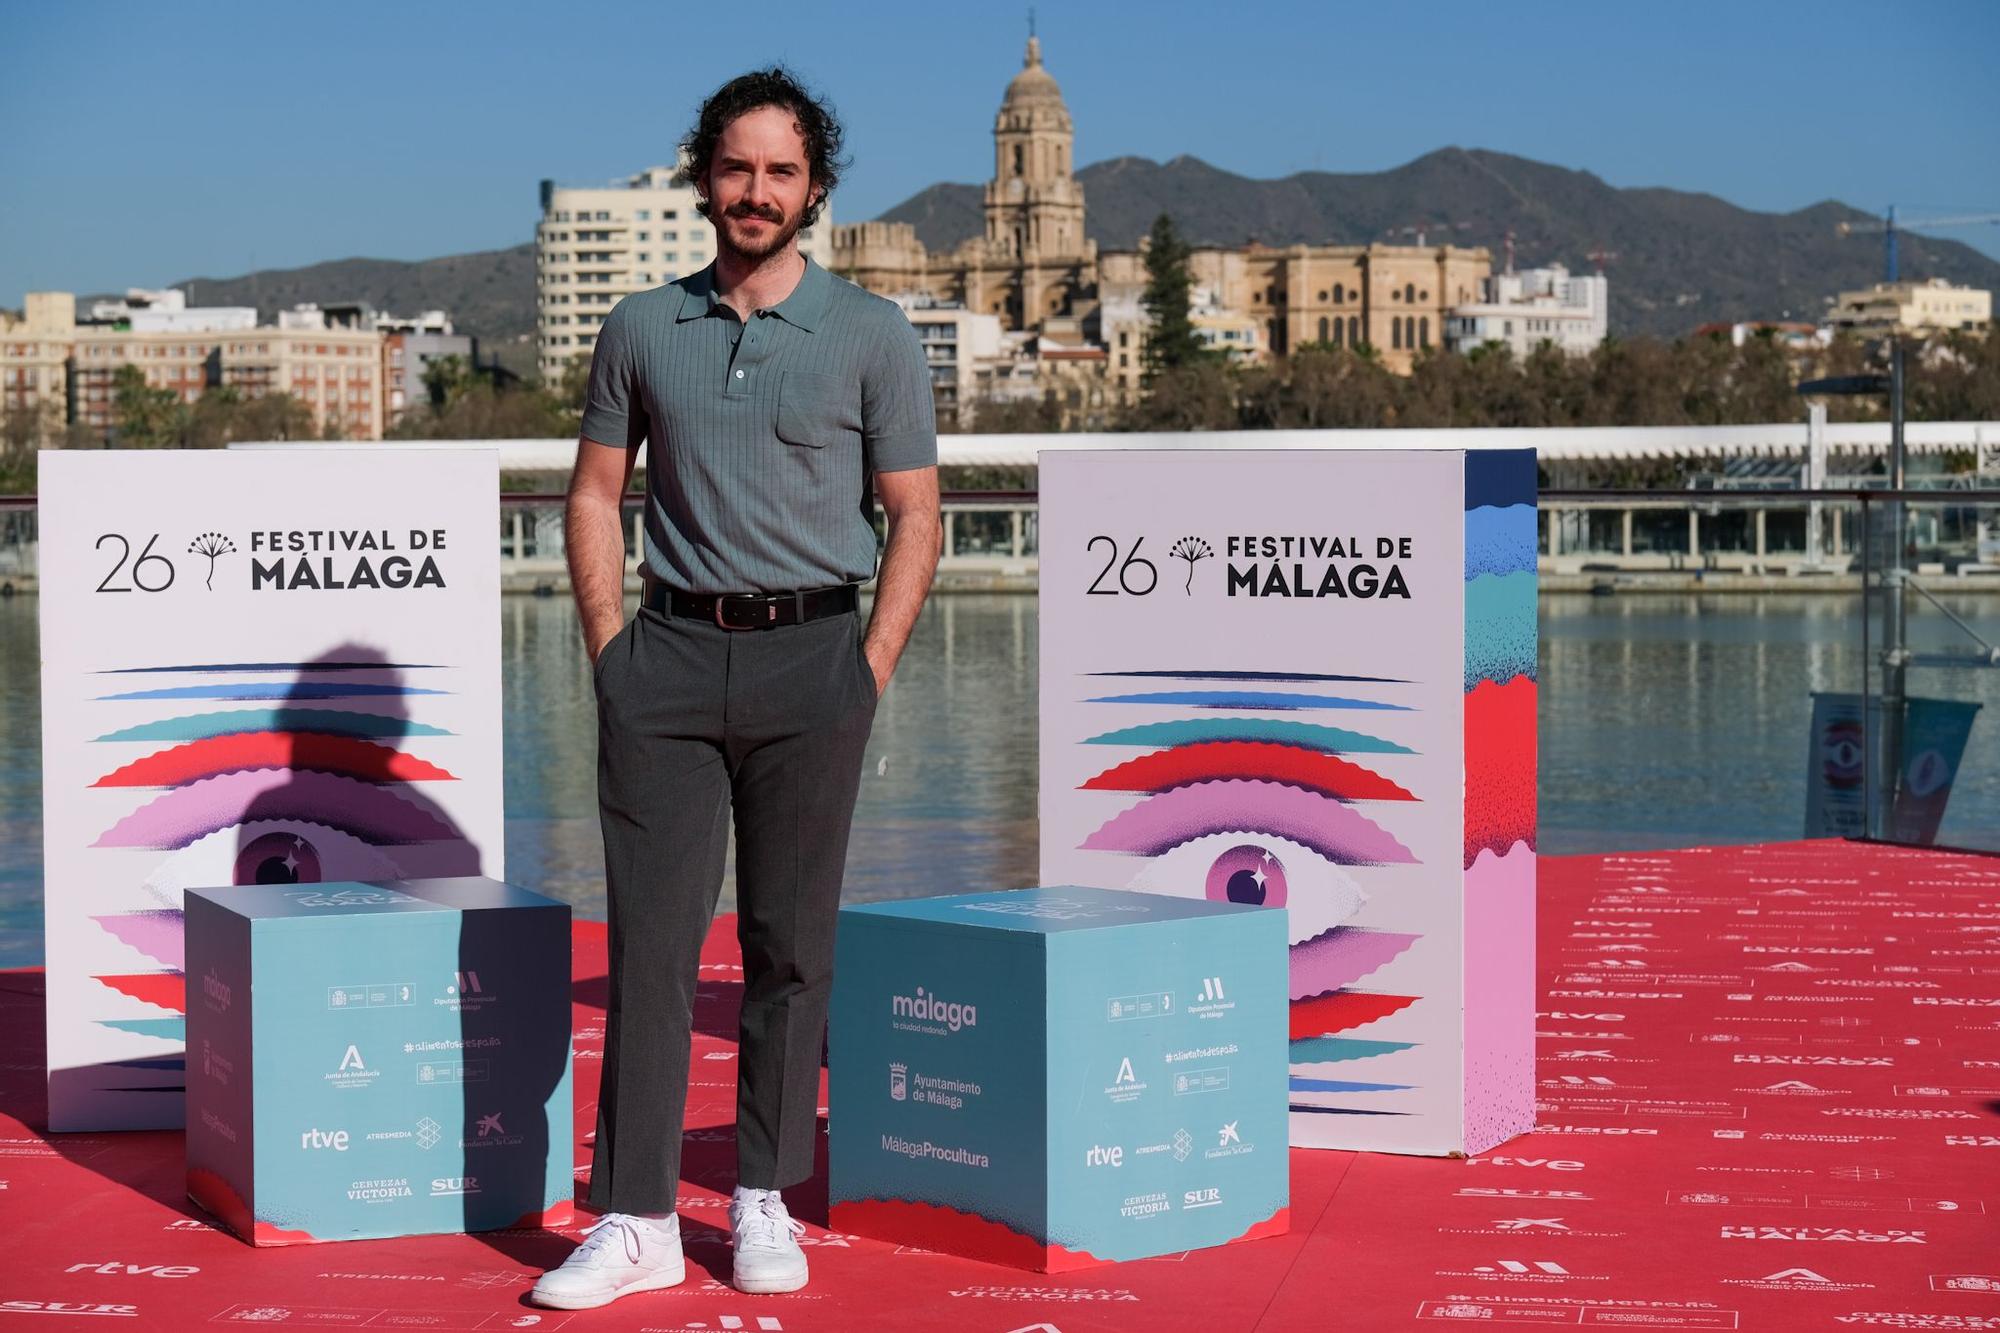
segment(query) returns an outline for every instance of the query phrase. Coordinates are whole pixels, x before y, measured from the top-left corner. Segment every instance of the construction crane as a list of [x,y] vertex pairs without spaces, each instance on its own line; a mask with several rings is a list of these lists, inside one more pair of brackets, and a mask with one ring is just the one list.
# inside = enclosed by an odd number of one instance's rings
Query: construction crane
[[1898,234],[1903,230],[2000,222],[2000,212],[1980,213],[1899,221],[1895,205],[1887,207],[1883,221],[1879,224],[1858,224],[1844,221],[1836,224],[1837,235],[1844,236],[1859,233],[1873,234],[1878,231],[1884,235],[1885,280],[1890,283],[1897,283],[1899,274],[1898,253]]

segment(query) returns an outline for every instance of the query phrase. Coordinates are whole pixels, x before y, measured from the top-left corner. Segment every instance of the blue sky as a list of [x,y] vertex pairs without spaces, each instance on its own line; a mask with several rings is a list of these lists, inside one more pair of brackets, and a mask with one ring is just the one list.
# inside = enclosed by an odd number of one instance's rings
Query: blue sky
[[[1025,43],[1026,7],[937,3],[691,5],[344,0],[341,4],[5,2],[0,75],[0,304],[16,306],[24,289],[104,290],[360,255],[408,259],[514,245],[532,236],[539,178],[591,184],[666,160],[703,94],[752,64],[784,59],[830,95],[848,126],[855,166],[833,202],[836,220],[870,218],[935,180],[982,181],[989,171],[991,117]],[[1043,4],[1036,7],[1046,57],[1078,124],[1076,161],[1189,153],[1246,176],[1385,169],[1444,145],[1489,148],[1594,172],[1614,185],[1704,190],[1749,208],[1786,211],[1830,197],[1873,210],[1893,201],[1908,215],[2000,210],[2000,119],[1991,100],[2000,29],[1997,0],[1755,0],[1628,3],[1226,3]],[[1940,231],[2000,257],[2000,225]]]

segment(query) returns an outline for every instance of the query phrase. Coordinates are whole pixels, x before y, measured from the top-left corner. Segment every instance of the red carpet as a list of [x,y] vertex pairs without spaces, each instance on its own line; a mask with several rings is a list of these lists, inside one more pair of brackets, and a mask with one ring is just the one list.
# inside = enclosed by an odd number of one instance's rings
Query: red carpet
[[[40,973],[0,973],[0,1236],[0,1333],[29,1313],[52,1314],[51,1328],[99,1317],[133,1329],[327,1328],[744,1330],[748,1333],[944,1330],[967,1333],[1402,1329],[1474,1324],[1595,1328],[1804,1330],[1843,1327],[2000,1330],[2000,860],[1823,843],[1542,860],[1541,1129],[1471,1163],[1294,1151],[1290,1234],[1222,1249],[1047,1278],[810,1230],[814,1284],[798,1296],[746,1297],[729,1290],[723,1201],[732,1183],[735,967],[727,931],[712,938],[697,1039],[683,1212],[692,1270],[687,1285],[579,1315],[534,1310],[521,1300],[536,1271],[565,1254],[571,1237],[529,1232],[255,1250],[213,1229],[184,1199],[179,1133],[44,1135]],[[577,1127],[593,1126],[605,992],[602,927],[576,931]],[[793,1195],[802,1219],[824,1222],[823,1175]]]

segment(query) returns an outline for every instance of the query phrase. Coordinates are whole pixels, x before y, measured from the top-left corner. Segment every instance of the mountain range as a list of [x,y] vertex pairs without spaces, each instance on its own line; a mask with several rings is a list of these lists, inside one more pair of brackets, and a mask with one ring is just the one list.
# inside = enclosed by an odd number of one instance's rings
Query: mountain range
[[[1615,188],[1594,175],[1496,152],[1448,147],[1379,173],[1302,172],[1276,180],[1248,179],[1186,155],[1163,164],[1132,156],[1098,162],[1076,172],[1085,192],[1087,233],[1103,249],[1133,249],[1160,213],[1169,213],[1186,239],[1201,245],[1415,243],[1418,228],[1428,243],[1488,247],[1500,268],[1506,234],[1513,231],[1518,268],[1561,262],[1577,272],[1594,268],[1593,252],[1606,256],[1612,332],[1677,336],[1704,322],[1752,319],[1817,320],[1836,291],[1863,287],[1882,278],[1881,219],[1832,200],[1784,214],[1754,212],[1711,195],[1659,188]],[[948,249],[983,230],[982,186],[947,183],[931,186],[883,214],[883,220],[911,223],[929,250]],[[1902,275],[2000,289],[2000,263],[1963,243],[1904,233],[1900,240]],[[1843,222],[1859,230],[1842,237]]]
[[[1132,249],[1163,211],[1193,243],[1209,245],[1414,243],[1419,228],[1427,242],[1489,247],[1499,268],[1510,230],[1519,268],[1559,262],[1582,272],[1601,262],[1610,280],[1612,332],[1678,336],[1705,322],[1749,319],[1816,320],[1836,290],[1864,287],[1883,275],[1879,218],[1830,200],[1788,213],[1757,213],[1711,195],[1660,188],[1617,188],[1592,174],[1496,152],[1453,147],[1378,173],[1301,172],[1281,179],[1252,180],[1186,155],[1164,163],[1136,157],[1115,158],[1082,168],[1088,234],[1103,249]],[[266,318],[298,301],[363,301],[400,314],[441,307],[513,370],[533,368],[535,315],[533,244],[414,262],[350,259],[225,279],[191,278],[195,303],[256,305]],[[983,231],[981,185],[939,182],[883,213],[882,220],[910,223],[934,254]],[[1902,274],[2000,290],[2000,263],[1959,242],[1905,233],[1901,241]]]

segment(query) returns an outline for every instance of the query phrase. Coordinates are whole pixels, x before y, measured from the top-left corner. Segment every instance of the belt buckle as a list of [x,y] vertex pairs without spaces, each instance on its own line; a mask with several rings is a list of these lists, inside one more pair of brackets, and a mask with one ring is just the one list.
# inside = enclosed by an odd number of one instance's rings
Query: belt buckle
[[[726,616],[725,607],[732,598],[728,595],[718,595],[714,604],[714,621],[719,627],[729,631],[750,631],[760,629],[776,622],[776,601],[765,601],[766,616],[763,625],[755,622],[743,624],[732,623]],[[748,597],[735,599],[745,601],[755,601]]]

